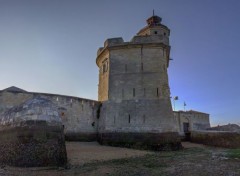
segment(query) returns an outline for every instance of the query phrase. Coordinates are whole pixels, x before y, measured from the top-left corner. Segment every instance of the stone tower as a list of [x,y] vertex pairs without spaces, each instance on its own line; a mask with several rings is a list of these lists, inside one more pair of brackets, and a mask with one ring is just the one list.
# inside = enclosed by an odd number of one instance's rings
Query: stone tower
[[98,49],[96,62],[99,68],[99,77],[98,98],[102,103],[99,122],[99,136],[100,142],[112,145],[124,145],[122,144],[148,146],[152,148],[162,147],[170,143],[172,147],[178,146],[179,142],[177,135],[177,129],[171,106],[167,69],[169,65],[169,57],[170,51],[169,38],[170,32],[169,28],[161,23],[161,18],[154,15],[147,20],[147,25],[134,36],[130,42],[124,42],[122,38],[114,38],[108,39],[104,42],[104,46]]

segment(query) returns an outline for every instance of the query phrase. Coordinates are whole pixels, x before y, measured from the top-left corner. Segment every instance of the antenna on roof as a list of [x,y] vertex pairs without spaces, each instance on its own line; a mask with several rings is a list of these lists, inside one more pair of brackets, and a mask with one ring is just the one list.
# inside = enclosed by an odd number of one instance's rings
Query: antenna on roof
[[153,10],[153,16],[155,16],[154,9]]

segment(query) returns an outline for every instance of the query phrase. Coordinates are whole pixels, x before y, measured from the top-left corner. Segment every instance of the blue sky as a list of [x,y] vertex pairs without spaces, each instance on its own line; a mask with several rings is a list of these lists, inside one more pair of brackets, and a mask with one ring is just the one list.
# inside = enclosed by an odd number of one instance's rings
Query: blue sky
[[168,71],[172,96],[180,96],[176,104],[176,110],[181,110],[185,100],[187,110],[192,109],[209,113],[212,125],[231,123],[240,123],[239,107],[240,97],[239,93],[240,87],[239,77],[240,73],[240,49],[239,45],[240,37],[240,1],[236,0],[133,0],[123,0],[119,1],[107,0],[98,1],[88,0],[0,0],[0,90],[13,85],[28,91],[41,92],[69,95],[93,99],[97,99],[98,69],[95,63],[97,49],[102,46],[106,38],[121,37],[128,42],[138,31],[146,25],[145,20],[152,15],[152,10],[155,9],[155,13],[163,19],[163,23],[171,29],[171,58],[173,58]]

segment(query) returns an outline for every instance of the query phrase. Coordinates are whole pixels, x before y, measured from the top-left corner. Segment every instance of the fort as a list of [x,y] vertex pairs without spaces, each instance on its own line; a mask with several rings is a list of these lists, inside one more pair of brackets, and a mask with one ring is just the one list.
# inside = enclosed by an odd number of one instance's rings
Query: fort
[[[49,122],[45,124],[56,126],[55,133],[60,132],[55,137],[46,139],[47,141],[51,139],[61,139],[61,129],[59,124],[63,125],[63,131],[66,140],[77,141],[98,141],[102,144],[117,146],[123,146],[161,150],[167,149],[178,150],[181,146],[180,136],[191,130],[204,130],[210,127],[209,118],[209,114],[193,111],[180,111],[176,112],[172,110],[167,70],[170,64],[170,46],[169,41],[170,29],[161,23],[162,19],[154,15],[147,19],[147,25],[138,32],[129,42],[125,42],[122,38],[114,38],[108,39],[104,42],[104,46],[97,51],[96,63],[99,69],[98,101],[76,97],[53,94],[29,92],[16,87],[10,87],[0,91],[0,136],[7,134],[6,129],[14,127],[13,130],[17,128],[27,126],[23,124],[35,124],[29,129],[37,128],[42,121]],[[22,112],[27,103],[33,103],[36,99],[48,102],[52,105],[48,107],[35,104],[36,110],[28,109]],[[59,123],[56,125],[51,120],[54,114],[59,118]],[[30,139],[29,133],[23,133],[22,138]],[[20,137],[14,133],[13,140]],[[54,132],[48,131],[50,136]],[[44,129],[52,129],[45,126]],[[61,147],[58,151],[64,151]],[[21,125],[12,125],[17,123]]]

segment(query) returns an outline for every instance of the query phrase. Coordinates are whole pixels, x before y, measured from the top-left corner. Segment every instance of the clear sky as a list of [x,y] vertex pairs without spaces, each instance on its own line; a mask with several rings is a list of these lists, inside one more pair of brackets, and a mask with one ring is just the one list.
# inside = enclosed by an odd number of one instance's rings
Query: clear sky
[[15,86],[30,91],[69,95],[92,99],[97,99],[98,69],[95,63],[97,49],[102,46],[106,38],[121,37],[128,42],[138,31],[146,25],[145,20],[152,15],[152,10],[155,9],[155,14],[163,18],[162,23],[168,26],[171,30],[170,40],[171,44],[171,63],[168,71],[172,96],[180,96],[176,104],[176,110],[181,110],[185,101],[187,110],[192,109],[209,113],[212,125],[231,123],[240,123],[240,79],[240,4],[240,0],[109,0],[0,0],[0,90],[11,86]]

